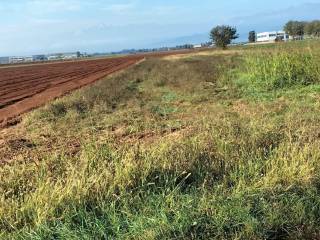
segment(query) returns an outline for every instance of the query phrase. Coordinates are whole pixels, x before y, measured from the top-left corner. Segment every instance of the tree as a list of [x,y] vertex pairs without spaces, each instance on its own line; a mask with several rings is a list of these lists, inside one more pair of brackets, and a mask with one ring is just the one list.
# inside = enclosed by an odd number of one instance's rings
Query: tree
[[310,22],[305,25],[305,29],[304,30],[307,35],[315,37],[320,37],[320,20],[316,20],[311,22]]
[[304,28],[305,34],[306,34],[310,36],[312,36],[314,31],[313,28],[313,23],[312,22],[308,22],[310,23],[306,24],[305,29]]
[[290,35],[291,36],[296,37],[300,37],[304,35],[305,26],[308,24],[306,22],[296,21],[289,21],[284,27],[284,31]]
[[289,23],[288,21],[284,27],[284,31],[289,34],[289,35],[294,36],[294,32],[293,27],[294,23],[293,21],[289,21]]
[[307,24],[306,25],[304,30],[307,35],[312,36],[314,35],[314,30],[315,32],[314,27],[314,22],[310,22]]
[[315,20],[317,21],[313,21],[313,31],[312,35],[316,37],[320,37],[320,20]]
[[250,30],[248,39],[250,43],[256,42],[256,32],[255,31],[251,31]]
[[237,29],[234,27],[229,26],[225,25],[219,25],[221,26],[217,26],[211,30],[210,35],[210,36],[212,40],[216,45],[218,47],[222,47],[220,48],[226,49],[227,47],[232,41],[233,40],[238,38]]

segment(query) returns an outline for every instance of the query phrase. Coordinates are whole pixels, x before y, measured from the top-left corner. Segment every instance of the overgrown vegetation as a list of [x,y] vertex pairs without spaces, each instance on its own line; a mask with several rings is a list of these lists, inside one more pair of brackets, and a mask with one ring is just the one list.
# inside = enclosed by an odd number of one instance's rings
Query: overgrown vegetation
[[318,60],[320,60],[311,53],[313,52],[301,52],[297,50],[289,51],[280,50],[271,52],[260,51],[250,55],[245,58],[247,71],[247,77],[251,82],[252,85],[258,88],[269,90],[281,89],[298,85],[308,85],[318,83],[320,82],[320,70]]
[[212,51],[204,54],[149,60],[54,102],[25,116],[23,122],[11,131],[0,150],[0,155],[5,163],[0,166],[0,238],[5,239],[240,239],[315,239],[320,236],[320,198],[319,193],[320,171],[320,121],[319,42],[307,42],[300,44],[272,46],[254,53],[251,47],[228,52]]

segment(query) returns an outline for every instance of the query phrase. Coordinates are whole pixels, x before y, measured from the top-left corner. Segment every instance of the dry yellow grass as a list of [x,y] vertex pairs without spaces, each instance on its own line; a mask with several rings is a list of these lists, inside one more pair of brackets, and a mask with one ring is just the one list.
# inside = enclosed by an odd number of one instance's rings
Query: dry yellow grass
[[243,50],[227,50],[229,51],[224,50],[212,49],[208,49],[210,50],[205,50],[192,53],[183,54],[167,56],[163,58],[165,60],[174,61],[191,58],[193,57],[210,56],[230,56],[239,54],[243,53]]

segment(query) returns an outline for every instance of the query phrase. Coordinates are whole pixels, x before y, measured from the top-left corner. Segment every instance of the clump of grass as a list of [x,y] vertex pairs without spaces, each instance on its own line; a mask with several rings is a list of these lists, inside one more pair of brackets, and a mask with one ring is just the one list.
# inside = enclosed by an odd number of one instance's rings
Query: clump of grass
[[301,51],[286,49],[282,49],[275,51],[259,51],[253,54],[249,54],[245,59],[245,70],[246,76],[249,80],[249,84],[252,84],[255,88],[269,90],[274,90],[281,89],[297,85],[308,85],[318,83],[320,83],[320,66],[319,59],[314,56],[311,51]]
[[85,101],[83,100],[78,99],[70,103],[70,108],[75,110],[76,112],[80,114],[84,114],[88,111],[88,107]]
[[65,103],[61,102],[57,102],[55,103],[51,105],[50,104],[48,111],[53,114],[54,117],[59,117],[64,116],[67,112],[67,105],[66,107]]
[[178,111],[178,109],[174,107],[170,106],[163,106],[155,105],[157,106],[152,106],[151,108],[151,112],[157,115],[157,116],[164,117],[168,117],[169,115]]

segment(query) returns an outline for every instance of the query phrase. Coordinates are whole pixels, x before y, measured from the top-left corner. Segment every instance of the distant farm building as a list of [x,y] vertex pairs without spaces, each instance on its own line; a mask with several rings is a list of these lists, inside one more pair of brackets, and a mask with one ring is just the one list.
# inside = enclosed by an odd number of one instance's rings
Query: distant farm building
[[24,61],[22,62],[33,62],[33,56],[26,56],[28,57],[24,57]]
[[45,55],[41,54],[42,55],[24,56],[16,56],[4,57],[0,57],[0,64],[14,64],[19,63],[38,62],[45,61],[50,60],[48,61],[59,60],[67,60],[76,59],[82,57],[81,53],[79,52],[73,52],[69,53],[61,53]]
[[63,54],[59,53],[55,54],[51,54],[47,55],[47,59],[50,61],[57,60],[62,60],[63,58]]
[[19,57],[15,56],[13,57],[9,57],[9,63],[21,63],[25,62],[25,57]]
[[63,55],[63,59],[67,59],[65,60],[70,59],[75,59],[80,57],[81,56],[80,52],[75,52],[73,53],[64,53]]
[[46,61],[47,59],[48,58],[44,55],[33,55],[33,61]]
[[32,62],[34,61],[32,56],[20,57],[14,56],[12,57],[0,57],[0,64],[10,64],[19,63]]
[[193,45],[194,50],[195,49],[199,49],[202,48],[202,44],[195,44],[197,45]]
[[80,57],[81,57],[81,53],[79,52],[72,52],[70,53],[61,53],[51,54],[47,56],[47,58],[49,61],[58,60],[65,60],[76,59]]
[[10,63],[19,63],[24,62],[24,57],[10,57],[9,60]]
[[272,32],[268,32],[258,33],[257,36],[257,42],[273,42],[278,40],[281,41],[288,41],[290,36],[283,31],[274,31]]

